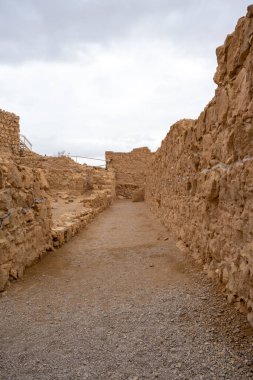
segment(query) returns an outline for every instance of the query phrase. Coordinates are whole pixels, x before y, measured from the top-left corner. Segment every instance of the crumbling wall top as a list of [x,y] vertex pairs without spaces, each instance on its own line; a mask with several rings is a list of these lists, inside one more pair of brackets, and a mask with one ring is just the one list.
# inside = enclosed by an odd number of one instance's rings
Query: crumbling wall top
[[18,116],[13,113],[7,112],[1,109],[0,110],[0,155],[18,155],[19,153],[19,138],[20,140],[19,116]]

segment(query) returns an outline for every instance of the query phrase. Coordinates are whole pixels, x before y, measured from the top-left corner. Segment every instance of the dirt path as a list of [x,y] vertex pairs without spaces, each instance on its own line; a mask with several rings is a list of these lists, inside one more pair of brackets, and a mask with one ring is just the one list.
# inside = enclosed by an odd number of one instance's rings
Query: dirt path
[[188,379],[253,379],[252,331],[243,316],[236,312],[232,306],[226,304],[224,298],[210,282],[178,251],[172,238],[167,239],[167,232],[147,211],[144,203],[135,204],[124,201],[119,201],[106,211],[87,229],[69,243],[27,271],[23,279],[12,285],[0,297],[0,380],[92,379],[125,379]]

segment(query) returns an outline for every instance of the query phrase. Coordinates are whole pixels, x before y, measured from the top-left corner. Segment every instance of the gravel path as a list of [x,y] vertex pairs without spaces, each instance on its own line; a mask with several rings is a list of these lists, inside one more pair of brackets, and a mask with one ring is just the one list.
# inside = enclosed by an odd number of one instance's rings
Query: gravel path
[[127,201],[117,201],[90,226],[65,246],[47,257],[27,271],[23,279],[10,286],[0,297],[0,380],[56,379],[123,380],[162,379],[166,380],[183,379],[253,379],[252,331],[245,318],[226,303],[223,295],[199,272],[197,267],[177,249],[174,241],[156,219],[149,214],[144,203],[131,203]]

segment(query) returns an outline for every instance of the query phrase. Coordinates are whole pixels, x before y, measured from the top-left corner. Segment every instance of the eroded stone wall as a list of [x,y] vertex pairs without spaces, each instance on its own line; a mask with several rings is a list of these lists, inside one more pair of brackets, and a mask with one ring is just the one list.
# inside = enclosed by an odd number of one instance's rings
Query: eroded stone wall
[[218,278],[224,285],[230,301],[236,302],[238,308],[247,310],[249,322],[253,323],[253,155],[253,6],[249,6],[247,16],[239,19],[235,32],[227,37],[224,45],[217,49],[218,67],[214,79],[218,86],[214,97],[201,114],[198,120],[183,120],[173,125],[156,154],[147,177],[146,200],[152,209],[158,214],[165,224],[204,266],[205,270],[212,276]]
[[107,167],[115,171],[116,179],[116,195],[121,196],[125,198],[132,198],[134,193],[138,190],[145,187],[146,177],[147,170],[150,164],[153,154],[148,148],[145,147],[141,148],[137,148],[128,153],[112,152],[106,152]]
[[0,154],[3,155],[15,155],[19,154],[19,117],[12,113],[7,112],[0,109]]
[[51,247],[51,212],[50,205],[45,192],[43,173],[37,170],[18,165],[14,161],[1,157],[0,160],[0,291],[3,290],[9,279],[16,279],[22,276],[24,269],[45,253]]
[[70,158],[66,156],[55,157],[47,156],[42,156],[33,152],[28,151],[24,153],[24,156],[20,159],[22,164],[30,167],[42,169],[48,182],[49,189],[51,192],[60,191],[67,191],[78,194],[79,193],[84,194],[90,187],[90,183],[92,180],[92,174],[95,169],[86,165],[81,165],[77,163]]
[[[58,197],[53,204],[53,227],[52,231],[53,241],[53,245],[57,248],[69,241],[74,236],[83,228],[90,224],[96,216],[110,206],[115,197],[115,176],[114,172],[110,170],[98,169],[93,168],[92,173],[92,178],[91,189],[84,194],[74,197],[66,193],[60,198]],[[68,203],[71,208],[69,210]]]
[[61,246],[86,226],[113,201],[115,194],[115,176],[113,171],[96,168],[78,164],[68,157],[52,157],[42,156],[26,149],[20,149],[19,140],[19,118],[11,113],[0,111],[0,292],[4,289],[9,280],[16,279],[22,276],[25,268],[37,260],[45,253]]

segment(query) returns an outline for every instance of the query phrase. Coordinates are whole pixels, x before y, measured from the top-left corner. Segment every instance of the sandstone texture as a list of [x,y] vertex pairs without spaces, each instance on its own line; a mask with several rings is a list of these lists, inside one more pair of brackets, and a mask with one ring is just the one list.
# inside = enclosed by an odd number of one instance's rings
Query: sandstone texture
[[238,309],[247,311],[249,320],[253,325],[253,127],[253,6],[249,6],[247,16],[239,20],[234,33],[228,36],[223,46],[217,49],[218,66],[214,79],[218,86],[214,97],[197,120],[181,120],[172,127],[156,153],[147,176],[146,201],[162,220],[176,235],[180,241],[204,267],[210,275],[219,279],[224,285],[229,301],[235,302]]
[[30,265],[37,259],[43,255],[51,247],[51,215],[50,204],[47,198],[41,173],[37,170],[18,165],[16,163],[0,157],[0,292],[4,287],[9,279],[16,279],[22,276],[24,268]]
[[78,164],[68,157],[48,157],[39,155],[21,145],[19,131],[19,118],[13,114],[0,110],[0,292],[4,289],[9,280],[16,279],[22,276],[25,268],[39,259],[47,252],[59,247],[68,241],[96,217],[101,212],[110,205],[115,196],[115,175],[113,171],[96,168]]
[[96,216],[110,205],[115,197],[115,173],[110,169],[106,170],[85,165],[80,165],[67,156],[53,157],[41,156],[30,151],[28,151],[20,158],[21,162],[29,166],[39,168],[43,173],[47,186],[47,193],[52,205],[53,224],[52,233],[53,247],[58,248],[67,242],[83,228],[87,226]]
[[95,169],[86,165],[81,165],[75,162],[70,158],[66,156],[54,157],[50,157],[40,155],[30,151],[26,151],[20,159],[22,164],[30,167],[34,167],[42,169],[48,182],[49,187],[50,191],[71,191],[77,194],[83,193],[91,188],[92,175]]
[[15,155],[19,153],[19,117],[12,113],[7,112],[0,109],[0,155],[7,155],[9,156],[15,154]]
[[114,173],[111,171],[107,171],[99,169],[95,169],[93,170],[98,173],[93,173],[92,186],[91,190],[82,195],[77,195],[73,196],[73,193],[57,193],[54,197],[54,201],[52,201],[53,221],[52,235],[53,241],[53,245],[56,249],[66,243],[82,229],[92,222],[96,216],[110,206],[115,196],[115,188]]
[[153,154],[148,148],[144,147],[142,148],[137,148],[128,153],[110,152],[109,151],[105,153],[107,163],[107,167],[115,171],[116,181],[116,195],[119,197],[128,198],[132,198],[136,190],[143,189],[145,186],[147,170],[148,170]]

